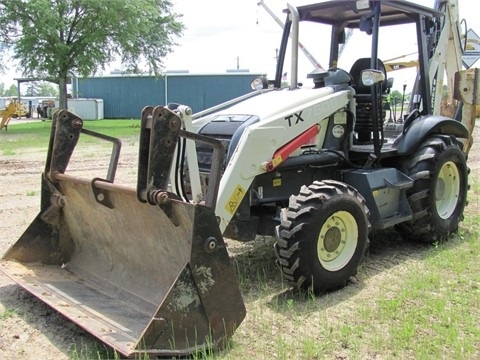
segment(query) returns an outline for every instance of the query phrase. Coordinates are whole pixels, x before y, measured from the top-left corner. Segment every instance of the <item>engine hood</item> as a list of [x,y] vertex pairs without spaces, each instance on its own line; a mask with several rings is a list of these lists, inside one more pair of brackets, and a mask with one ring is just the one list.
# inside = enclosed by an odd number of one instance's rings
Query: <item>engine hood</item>
[[222,110],[216,113],[216,115],[241,114],[246,115],[256,116],[262,119],[273,117],[278,114],[291,111],[295,108],[304,106],[309,103],[331,94],[335,91],[331,86],[317,89],[301,89],[291,90],[287,88],[263,93]]
[[230,118],[236,114],[235,118],[241,117],[245,119],[255,117],[260,120],[279,117],[283,113],[290,113],[309,106],[314,103],[331,94],[335,91],[333,87],[329,86],[315,89],[311,88],[304,88],[292,90],[287,88],[261,92],[235,104],[221,109],[202,117],[195,119],[193,123],[194,129],[197,133],[204,125],[217,118],[221,117]]

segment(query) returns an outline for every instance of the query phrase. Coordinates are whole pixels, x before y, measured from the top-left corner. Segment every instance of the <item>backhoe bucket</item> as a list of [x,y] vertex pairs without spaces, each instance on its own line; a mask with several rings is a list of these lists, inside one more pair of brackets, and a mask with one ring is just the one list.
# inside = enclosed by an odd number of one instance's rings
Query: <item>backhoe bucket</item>
[[[245,309],[213,209],[208,206],[186,202],[166,191],[166,177],[170,170],[181,120],[177,115],[163,108],[146,108],[143,114],[141,135],[138,188],[134,189],[112,183],[119,149],[112,152],[113,165],[109,171],[109,179],[84,179],[65,174],[67,164],[82,130],[82,121],[72,113],[63,111],[55,115],[46,169],[42,177],[42,201],[40,213],[20,238],[7,252],[0,263],[0,270],[28,291],[99,339],[127,357],[143,354],[167,356],[189,354],[222,345],[234,332],[245,316]],[[154,149],[160,150],[165,162],[161,165],[152,163]],[[151,145],[144,146],[149,134]],[[163,189],[156,185],[165,185]]]

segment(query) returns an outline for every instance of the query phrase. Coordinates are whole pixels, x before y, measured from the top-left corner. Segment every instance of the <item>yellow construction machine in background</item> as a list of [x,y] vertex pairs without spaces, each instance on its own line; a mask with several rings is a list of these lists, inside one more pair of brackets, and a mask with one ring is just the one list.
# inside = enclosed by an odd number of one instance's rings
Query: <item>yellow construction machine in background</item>
[[0,129],[6,128],[11,118],[15,118],[25,116],[27,115],[28,111],[24,104],[17,98],[12,98],[3,110],[0,110],[0,118],[1,116],[0,125]]

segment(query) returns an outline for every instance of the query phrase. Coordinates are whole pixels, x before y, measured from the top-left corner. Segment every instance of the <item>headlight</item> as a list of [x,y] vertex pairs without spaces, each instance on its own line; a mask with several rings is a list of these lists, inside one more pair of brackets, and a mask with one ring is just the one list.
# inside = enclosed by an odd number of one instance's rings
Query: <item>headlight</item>
[[268,81],[265,76],[259,76],[252,80],[251,85],[252,90],[258,90],[267,89],[268,87]]
[[363,85],[366,86],[371,86],[377,83],[379,83],[385,80],[385,74],[381,71],[379,70],[369,69],[367,70],[363,70],[361,73],[361,80]]
[[360,0],[356,1],[356,6],[357,10],[361,10],[370,9],[370,1],[368,0]]

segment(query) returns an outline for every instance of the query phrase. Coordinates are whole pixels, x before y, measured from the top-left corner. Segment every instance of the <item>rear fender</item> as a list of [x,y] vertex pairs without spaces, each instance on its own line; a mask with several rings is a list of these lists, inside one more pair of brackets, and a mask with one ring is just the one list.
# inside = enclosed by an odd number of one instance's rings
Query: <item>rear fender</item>
[[463,138],[467,139],[469,137],[469,133],[465,126],[460,122],[444,116],[434,115],[426,115],[414,120],[410,126],[401,134],[397,137],[392,146],[392,147],[396,149],[399,155],[408,155],[413,153],[421,142],[428,136],[432,134],[452,135],[458,138]]

